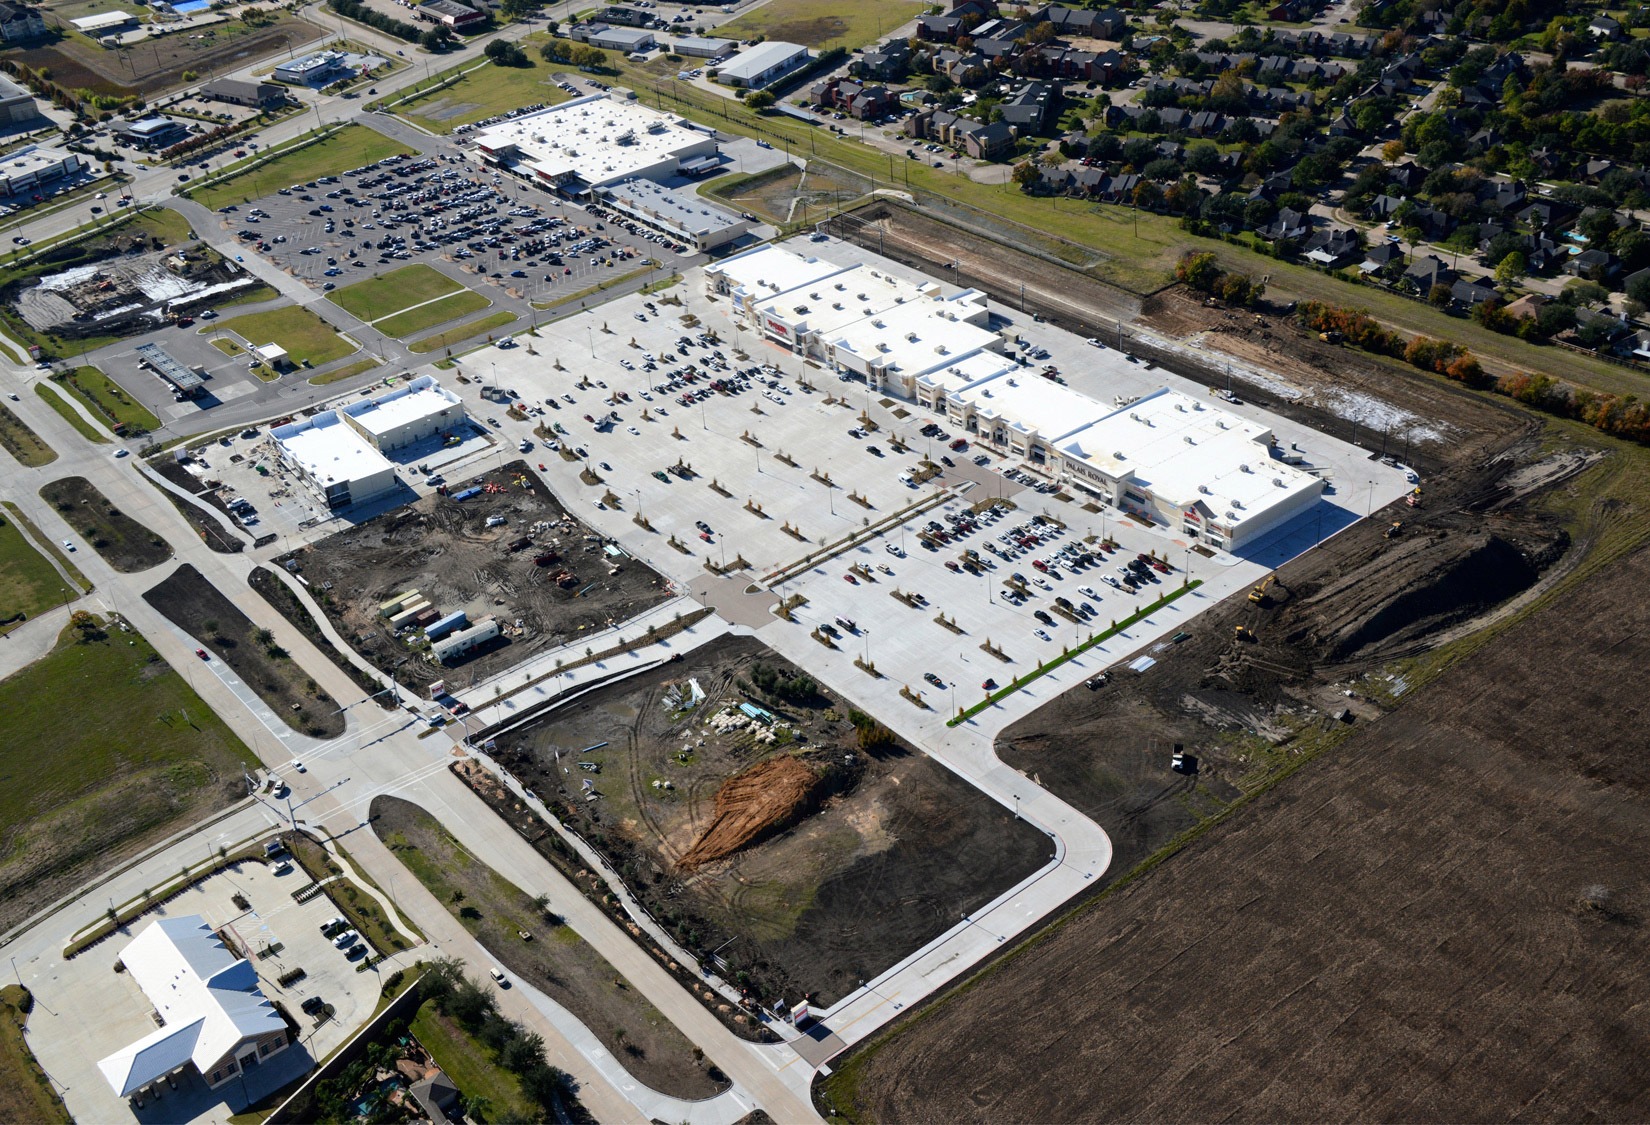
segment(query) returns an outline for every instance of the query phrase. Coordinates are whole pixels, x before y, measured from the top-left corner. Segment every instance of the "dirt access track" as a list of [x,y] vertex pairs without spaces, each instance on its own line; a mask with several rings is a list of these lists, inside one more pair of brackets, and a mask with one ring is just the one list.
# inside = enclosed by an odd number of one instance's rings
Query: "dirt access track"
[[[566,644],[632,617],[670,596],[664,578],[630,555],[606,556],[603,540],[568,512],[524,461],[516,461],[471,480],[449,484],[451,495],[486,484],[497,488],[462,501],[431,495],[277,560],[294,563],[341,634],[380,669],[418,692],[440,678],[471,683],[495,674],[544,649]],[[387,600],[416,589],[441,616],[462,609],[472,622],[495,615],[507,635],[458,664],[443,668],[424,656],[421,629],[404,629],[400,638],[378,609]],[[559,558],[541,567],[534,562],[551,551]],[[559,585],[556,575],[572,575],[571,585]],[[507,521],[493,528],[485,525],[495,516]],[[524,537],[531,545],[512,551]]]
[[1352,737],[1142,879],[1088,909],[899,1033],[858,1067],[856,1119],[881,1121],[1272,1120],[1642,1120],[1650,1115],[1650,1086],[1642,1080],[1650,1039],[1636,1013],[1650,1003],[1650,888],[1650,766],[1642,753],[1641,694],[1620,675],[1650,659],[1650,607],[1629,592],[1650,584],[1650,553],[1642,548],[1456,663],[1394,713]]
[[[1040,868],[1052,856],[1051,841],[942,767],[907,747],[751,638],[721,638],[673,663],[591,694],[499,739],[495,757],[605,855],[661,925],[701,959],[718,948],[728,971],[757,1001],[808,996],[826,1006],[952,926],[958,918]],[[737,707],[748,702],[773,714],[775,722],[747,721]],[[756,686],[772,673],[781,695]]]

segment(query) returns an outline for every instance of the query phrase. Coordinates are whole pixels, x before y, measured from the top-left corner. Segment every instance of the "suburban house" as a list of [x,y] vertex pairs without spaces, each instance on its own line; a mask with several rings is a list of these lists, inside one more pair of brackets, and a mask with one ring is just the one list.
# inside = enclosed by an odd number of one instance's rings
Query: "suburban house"
[[262,992],[252,963],[231,953],[202,917],[195,915],[158,919],[131,940],[119,956],[126,972],[142,991],[159,1025],[155,1030],[100,1061],[97,1065],[118,1096],[128,1097],[179,1072],[194,1069],[209,1087],[216,1089],[290,1045],[287,1024]]

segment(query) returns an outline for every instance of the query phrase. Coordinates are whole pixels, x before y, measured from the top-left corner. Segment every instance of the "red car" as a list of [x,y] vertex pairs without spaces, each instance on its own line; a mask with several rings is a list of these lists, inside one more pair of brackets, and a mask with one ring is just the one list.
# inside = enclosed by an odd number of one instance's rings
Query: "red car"
[[859,581],[857,577],[850,573],[846,573],[842,576],[847,583],[858,585]]
[[992,678],[988,678],[981,685],[983,690],[988,691],[996,690],[997,682]]
[[198,648],[194,651],[196,656],[203,660],[210,660],[210,657],[207,651],[202,648]]

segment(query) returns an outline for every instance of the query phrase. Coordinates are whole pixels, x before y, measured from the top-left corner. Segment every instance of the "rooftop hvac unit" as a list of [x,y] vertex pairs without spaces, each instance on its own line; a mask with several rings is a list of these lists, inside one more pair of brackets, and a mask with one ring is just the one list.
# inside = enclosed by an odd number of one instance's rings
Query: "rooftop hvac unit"
[[1176,403],[1175,405],[1175,409],[1180,412],[1185,412],[1186,408],[1184,404]]
[[844,283],[839,282],[833,287],[839,291],[845,291],[846,287]]
[[1196,443],[1193,437],[1189,435],[1185,435],[1183,439],[1186,444],[1195,446]]
[[867,294],[862,293],[857,294],[857,299],[863,302],[868,300]]
[[1251,466],[1246,463],[1239,466],[1241,472],[1248,474],[1253,472]]
[[936,353],[942,355],[949,354],[947,346],[943,344],[938,344],[935,348]]
[[1200,484],[1197,489],[1200,494],[1209,495],[1211,491],[1207,485],[1202,485]]
[[843,305],[839,302],[833,302],[832,307],[835,310],[843,310]]
[[918,338],[917,334],[913,331],[906,334],[906,338],[908,342],[916,342]]
[[874,327],[880,329],[885,328],[885,323],[880,318],[872,322]]
[[1137,412],[1130,412],[1129,416],[1131,420],[1139,421],[1141,420]]
[[1230,500],[1233,508],[1241,510],[1245,507],[1243,503],[1236,499]]
[[1286,487],[1286,484],[1282,477],[1273,478],[1273,484],[1278,487]]

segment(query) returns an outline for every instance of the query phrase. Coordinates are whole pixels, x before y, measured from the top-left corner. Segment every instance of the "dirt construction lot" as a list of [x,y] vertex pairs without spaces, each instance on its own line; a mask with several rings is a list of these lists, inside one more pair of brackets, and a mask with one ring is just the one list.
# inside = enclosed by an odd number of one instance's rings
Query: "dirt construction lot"
[[[1049,840],[819,686],[754,640],[729,637],[697,651],[683,661],[592,694],[519,732],[501,737],[497,758],[607,855],[660,923],[701,956],[720,947],[730,975],[760,999],[813,997],[826,1006],[947,929],[961,916],[1040,868],[1052,855]],[[737,709],[747,702],[775,718],[750,720]]]
[[1293,778],[1150,875],[1051,933],[978,986],[939,1006],[863,1065],[856,1116],[866,1120],[1583,1120],[1644,1120],[1650,1109],[1641,1063],[1650,1047],[1641,1022],[1626,1016],[1650,1003],[1650,944],[1645,943],[1650,783],[1633,703],[1615,688],[1621,670],[1650,659],[1650,610],[1621,594],[1650,583],[1650,553],[1642,549],[1445,672],[1401,709]]
[[[450,496],[430,496],[290,555],[341,633],[380,668],[418,691],[439,678],[458,677],[468,683],[486,678],[546,648],[566,644],[631,617],[668,597],[663,578],[629,555],[607,556],[602,542],[558,503],[525,462],[517,461],[472,480],[450,483]],[[489,615],[497,617],[506,634],[463,661],[445,669],[425,658],[422,628],[404,628],[402,638],[377,611],[384,601],[416,589],[441,616],[463,609],[473,623]],[[495,488],[460,502],[450,498],[470,487]],[[488,528],[488,520],[501,517],[504,522]]]

